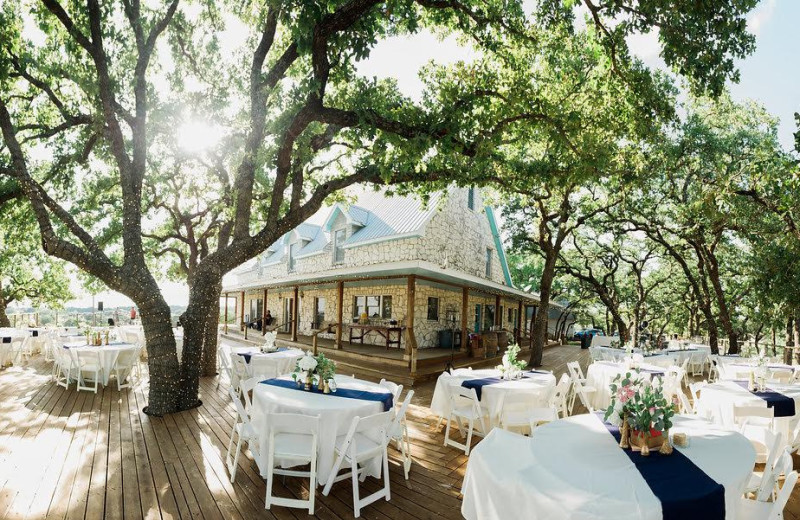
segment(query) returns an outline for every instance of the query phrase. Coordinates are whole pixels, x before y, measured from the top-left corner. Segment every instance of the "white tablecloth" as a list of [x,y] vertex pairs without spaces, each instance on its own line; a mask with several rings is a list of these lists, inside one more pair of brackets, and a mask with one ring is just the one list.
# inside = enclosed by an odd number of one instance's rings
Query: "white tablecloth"
[[108,380],[110,375],[114,369],[120,352],[137,349],[136,345],[128,343],[117,343],[109,345],[97,346],[87,346],[84,338],[81,342],[65,343],[64,347],[76,352],[98,352],[101,365],[103,370],[101,375],[102,379],[102,383],[104,386],[108,385]]
[[619,341],[619,337],[604,336],[594,335],[591,342],[591,346],[596,347],[594,346],[601,347],[610,347],[612,340],[617,339],[615,340]]
[[[717,359],[720,379],[742,379],[749,378],[750,373],[754,373],[760,367],[751,360],[746,358],[719,356]],[[767,374],[784,372],[789,374],[800,367],[778,363],[767,363]]]
[[[554,389],[556,382],[556,377],[550,373],[543,374],[533,373],[519,380],[509,381],[482,386],[481,404],[489,413],[493,425],[498,415],[501,396],[509,392],[515,392],[536,389]],[[449,402],[449,386],[460,386],[463,381],[469,380],[495,377],[499,378],[501,374],[499,370],[491,369],[470,370],[466,369],[455,369],[452,374],[445,372],[438,377],[430,408],[433,413],[441,417],[448,417],[450,409]],[[531,406],[544,406],[545,404],[532,400]]]
[[297,360],[301,358],[304,354],[303,350],[295,349],[290,349],[278,352],[263,353],[258,350],[251,347],[232,347],[231,349],[234,353],[239,354],[246,353],[251,355],[249,363],[249,369],[253,376],[262,376],[265,378],[272,378],[291,373],[295,368]]
[[[258,434],[261,457],[257,460],[262,476],[266,477],[268,437],[267,413],[294,413],[312,416],[320,415],[320,426],[317,465],[317,478],[319,486],[325,484],[335,462],[335,445],[337,436],[346,434],[354,417],[363,417],[383,412],[383,403],[379,402],[348,398],[309,392],[299,389],[287,388],[259,383],[254,389],[252,417],[253,425]],[[349,388],[378,393],[388,393],[385,388],[377,384],[337,374],[335,378],[338,388]],[[374,477],[380,475],[380,462],[367,466],[367,472]],[[292,380],[288,376],[282,379]]]
[[[632,520],[662,520],[661,504],[637,469],[596,415],[585,414],[553,422],[538,428],[532,438],[496,429],[473,449],[470,455],[462,490],[464,496],[461,513],[469,520],[483,520],[523,518],[529,519]],[[734,518],[742,489],[750,475],[755,461],[755,451],[747,440],[738,433],[721,429],[699,418],[676,417],[673,431],[686,431],[689,436],[689,447],[677,448],[712,479],[725,487],[726,517]]]
[[[618,363],[607,361],[601,361],[590,364],[586,373],[587,385],[596,388],[595,393],[587,394],[592,403],[592,406],[597,410],[605,410],[610,404],[610,393],[609,386],[614,378],[618,375],[633,370],[625,367],[624,363],[620,362]],[[665,372],[665,368],[648,362],[638,365],[641,369]]]
[[[733,417],[733,409],[735,405],[744,406],[767,406],[766,401],[750,392],[745,388],[733,381],[720,381],[715,383],[702,387],[696,406],[698,414],[711,418],[716,422],[730,427],[734,424]],[[783,434],[784,445],[792,439],[791,435],[798,420],[797,412],[800,412],[800,385],[769,384],[768,388],[794,399],[796,415],[789,417],[775,417],[775,430]]]

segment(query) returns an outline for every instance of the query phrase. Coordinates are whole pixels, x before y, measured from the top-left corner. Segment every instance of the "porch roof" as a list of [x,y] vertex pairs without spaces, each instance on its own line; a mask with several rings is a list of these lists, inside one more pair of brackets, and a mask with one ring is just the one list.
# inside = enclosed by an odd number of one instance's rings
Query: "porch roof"
[[244,291],[254,289],[316,284],[345,280],[350,281],[416,275],[451,285],[463,286],[484,292],[520,299],[534,303],[538,303],[540,296],[536,293],[530,293],[456,270],[452,269],[445,269],[434,263],[425,261],[403,261],[388,263],[326,270],[312,273],[290,274],[275,281],[269,281],[261,279],[239,284],[232,284],[224,287],[223,292]]

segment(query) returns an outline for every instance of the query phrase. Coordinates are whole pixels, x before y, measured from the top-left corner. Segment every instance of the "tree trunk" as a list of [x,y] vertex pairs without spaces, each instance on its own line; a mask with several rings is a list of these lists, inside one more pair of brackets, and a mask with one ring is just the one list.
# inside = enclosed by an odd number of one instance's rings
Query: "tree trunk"
[[0,294],[0,327],[11,327],[11,323],[7,315],[7,304]]
[[[205,367],[203,362],[207,327],[214,307],[219,308],[219,297],[221,289],[221,278],[211,275],[197,273],[190,290],[189,304],[181,319],[184,329],[184,343],[181,363],[178,402],[183,409],[189,409],[200,405],[199,394],[199,378]],[[216,324],[215,326],[213,352],[210,344],[206,358],[206,362],[216,364]]]
[[532,332],[531,345],[531,355],[529,364],[533,366],[541,366],[542,362],[543,350],[547,340],[547,329],[549,317],[549,305],[550,297],[555,271],[557,252],[551,249],[546,252],[545,263],[541,278],[540,289],[540,303],[537,310]]
[[203,343],[203,352],[202,375],[208,377],[213,376],[217,374],[218,325],[219,324],[220,310],[219,305],[215,305],[210,308],[206,320]]
[[161,416],[187,409],[181,406],[178,397],[179,391],[179,367],[176,351],[176,345],[172,327],[170,307],[166,303],[156,287],[153,291],[145,291],[150,294],[148,299],[135,302],[139,308],[147,346],[149,375],[149,387],[148,404],[144,412],[156,416]]

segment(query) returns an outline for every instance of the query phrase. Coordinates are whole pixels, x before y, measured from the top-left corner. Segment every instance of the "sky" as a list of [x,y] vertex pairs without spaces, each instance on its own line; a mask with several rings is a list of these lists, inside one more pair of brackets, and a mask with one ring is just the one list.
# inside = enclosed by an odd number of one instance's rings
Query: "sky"
[[[800,21],[800,0],[763,0],[748,17],[748,28],[756,37],[756,51],[745,59],[736,62],[742,76],[739,84],[729,85],[732,96],[736,101],[754,100],[766,107],[768,111],[780,119],[779,137],[785,148],[792,149],[794,141],[793,134],[796,128],[792,114],[800,111],[800,68],[798,60],[800,53],[800,32],[796,24]],[[394,78],[402,92],[415,99],[420,98],[423,87],[419,74],[421,67],[431,60],[445,65],[460,60],[470,60],[473,54],[469,49],[461,47],[453,37],[441,41],[427,32],[410,37],[392,37],[379,43],[368,58],[359,64],[358,71],[367,77]],[[633,37],[629,42],[634,53],[651,67],[664,67],[656,34]],[[161,284],[167,304],[182,305],[188,301],[188,288],[181,284],[166,282]],[[95,295],[95,301],[103,301],[107,307],[132,305],[130,300],[120,294],[108,292]],[[73,292],[81,296],[67,305],[92,306],[92,297],[81,293],[80,285],[73,283]]]

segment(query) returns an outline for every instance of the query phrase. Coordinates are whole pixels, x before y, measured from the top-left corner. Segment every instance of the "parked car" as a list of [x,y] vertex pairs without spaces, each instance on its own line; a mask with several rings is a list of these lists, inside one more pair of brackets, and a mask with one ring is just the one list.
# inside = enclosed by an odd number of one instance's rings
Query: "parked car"
[[598,336],[605,336],[603,329],[590,328],[589,329],[585,329],[575,332],[573,336],[573,340],[581,340],[585,336],[591,336],[589,337]]

